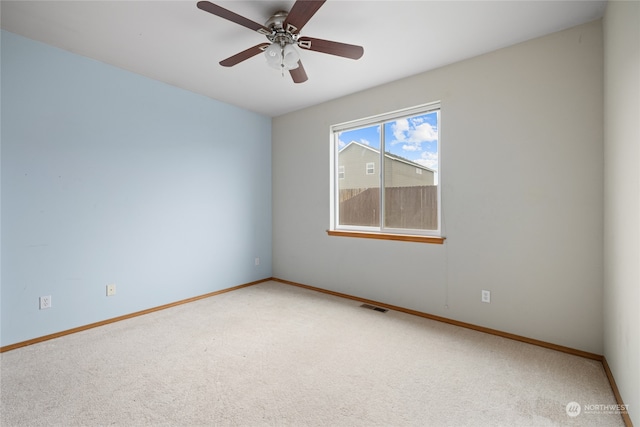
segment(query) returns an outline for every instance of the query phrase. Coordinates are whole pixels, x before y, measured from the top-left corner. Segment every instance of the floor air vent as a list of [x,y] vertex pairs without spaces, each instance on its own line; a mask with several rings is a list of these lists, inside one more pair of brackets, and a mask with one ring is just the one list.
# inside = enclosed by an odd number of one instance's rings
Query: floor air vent
[[388,310],[383,308],[374,306],[367,304],[363,304],[359,307],[361,307],[372,310],[377,311],[384,313],[388,311]]

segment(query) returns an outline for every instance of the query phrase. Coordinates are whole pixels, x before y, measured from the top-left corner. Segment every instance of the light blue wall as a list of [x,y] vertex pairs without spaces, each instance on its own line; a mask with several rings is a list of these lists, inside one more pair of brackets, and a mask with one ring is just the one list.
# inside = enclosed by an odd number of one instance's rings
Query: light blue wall
[[[272,276],[271,274],[271,119],[3,31],[2,46],[1,263],[1,345],[6,345]],[[52,309],[38,310],[38,296],[52,295]],[[118,294],[106,298],[105,285],[115,282]],[[254,266],[254,257],[261,257],[260,266]]]

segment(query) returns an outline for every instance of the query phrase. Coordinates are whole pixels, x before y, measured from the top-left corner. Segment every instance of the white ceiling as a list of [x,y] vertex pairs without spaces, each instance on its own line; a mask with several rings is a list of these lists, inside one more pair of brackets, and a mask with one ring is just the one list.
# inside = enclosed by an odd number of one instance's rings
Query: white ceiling
[[[196,1],[3,1],[0,8],[2,29],[76,53],[231,104],[270,116],[276,116],[547,34],[600,18],[604,13],[606,2],[593,0],[429,1],[328,0],[303,28],[302,35],[364,46],[364,56],[358,61],[310,51],[301,51],[300,56],[309,78],[304,84],[294,84],[287,72],[282,78],[279,71],[268,67],[263,56],[259,55],[230,68],[219,66],[219,61],[266,40],[265,36],[196,8]],[[211,1],[261,24],[275,11],[291,9],[294,0],[232,1]]]

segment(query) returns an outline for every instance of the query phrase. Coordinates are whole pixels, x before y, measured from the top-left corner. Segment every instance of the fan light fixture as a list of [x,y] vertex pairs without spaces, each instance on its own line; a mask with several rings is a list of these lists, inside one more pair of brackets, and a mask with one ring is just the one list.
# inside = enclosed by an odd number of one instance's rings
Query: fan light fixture
[[298,68],[299,55],[295,48],[292,44],[284,44],[284,46],[277,42],[274,42],[266,48],[264,52],[267,59],[267,62],[270,67],[281,70],[290,70]]
[[269,66],[281,71],[283,78],[287,70],[294,83],[302,83],[308,80],[306,72],[300,58],[299,52],[296,47],[309,51],[313,51],[353,59],[359,59],[365,53],[361,46],[308,37],[301,37],[300,31],[327,0],[296,0],[289,12],[281,10],[275,13],[262,25],[227,9],[205,0],[201,0],[196,3],[199,9],[257,32],[267,38],[268,43],[264,42],[244,50],[221,61],[220,66],[231,67],[264,52]]

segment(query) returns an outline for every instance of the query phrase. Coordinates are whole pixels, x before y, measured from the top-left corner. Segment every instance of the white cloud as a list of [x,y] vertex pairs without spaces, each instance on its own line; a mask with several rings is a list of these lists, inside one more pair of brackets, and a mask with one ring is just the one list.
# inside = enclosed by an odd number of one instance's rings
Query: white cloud
[[367,140],[363,138],[364,139],[360,139],[360,143],[368,146],[372,144]]
[[420,159],[413,160],[414,162],[422,165],[434,170],[438,170],[438,156],[436,152],[423,152]]
[[437,128],[419,118],[412,118],[410,123],[408,119],[399,119],[393,123],[391,129],[395,140],[390,142],[393,145],[400,143],[404,143],[402,149],[406,151],[420,151],[422,142],[433,142],[438,140],[438,135]]
[[438,132],[433,126],[428,123],[422,123],[414,128],[410,133],[409,137],[409,141],[416,142],[430,142],[438,140]]
[[410,129],[409,123],[407,119],[398,119],[393,123],[392,128],[393,133],[395,138],[397,142],[402,142],[406,140],[405,132],[408,132]]

